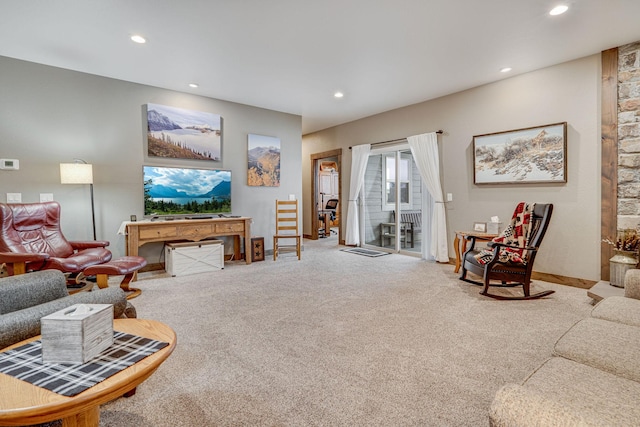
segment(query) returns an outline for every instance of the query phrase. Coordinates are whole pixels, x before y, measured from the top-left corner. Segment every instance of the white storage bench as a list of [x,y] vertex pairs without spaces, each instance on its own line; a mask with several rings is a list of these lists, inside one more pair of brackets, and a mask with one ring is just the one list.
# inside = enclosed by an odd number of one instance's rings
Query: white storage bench
[[224,245],[222,240],[204,240],[206,241],[194,242],[167,243],[165,249],[165,270],[172,276],[181,276],[200,273],[216,271],[224,268]]

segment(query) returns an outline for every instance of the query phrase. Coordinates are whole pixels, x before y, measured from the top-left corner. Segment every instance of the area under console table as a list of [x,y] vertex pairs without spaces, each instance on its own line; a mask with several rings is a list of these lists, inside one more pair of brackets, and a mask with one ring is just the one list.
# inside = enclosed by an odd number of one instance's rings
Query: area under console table
[[127,255],[138,256],[138,248],[147,243],[156,242],[187,241],[199,241],[210,237],[225,236],[234,236],[234,258],[238,260],[242,258],[240,239],[244,240],[246,264],[251,264],[250,252],[247,248],[251,240],[251,233],[250,228],[251,218],[247,217],[222,217],[218,218],[179,220],[140,221],[126,222],[126,247]]

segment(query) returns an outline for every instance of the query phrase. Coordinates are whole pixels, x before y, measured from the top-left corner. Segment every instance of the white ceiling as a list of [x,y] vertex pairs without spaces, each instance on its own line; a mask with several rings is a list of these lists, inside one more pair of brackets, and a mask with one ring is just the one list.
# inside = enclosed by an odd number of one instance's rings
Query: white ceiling
[[[508,77],[596,53],[609,48],[640,40],[640,0],[257,0],[0,0],[0,55],[68,69],[301,115],[304,134],[367,116],[446,95]],[[552,18],[547,12],[560,2],[571,6],[567,13]],[[144,46],[132,43],[128,37],[138,32],[149,40]],[[505,75],[498,71],[507,65],[514,69]],[[346,96],[335,100],[333,92],[341,90]],[[186,86],[193,81],[201,85],[196,90]]]

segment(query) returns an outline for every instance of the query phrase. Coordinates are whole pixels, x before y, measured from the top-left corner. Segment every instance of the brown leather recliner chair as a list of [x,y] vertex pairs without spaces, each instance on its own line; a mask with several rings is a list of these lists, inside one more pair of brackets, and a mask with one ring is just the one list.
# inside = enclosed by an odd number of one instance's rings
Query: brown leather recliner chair
[[107,262],[111,260],[112,254],[107,248],[109,241],[67,241],[60,228],[60,205],[56,202],[45,202],[29,204],[0,204],[0,264],[6,264],[9,275],[14,275],[37,270],[55,269],[67,273],[79,274],[85,269],[90,266]]

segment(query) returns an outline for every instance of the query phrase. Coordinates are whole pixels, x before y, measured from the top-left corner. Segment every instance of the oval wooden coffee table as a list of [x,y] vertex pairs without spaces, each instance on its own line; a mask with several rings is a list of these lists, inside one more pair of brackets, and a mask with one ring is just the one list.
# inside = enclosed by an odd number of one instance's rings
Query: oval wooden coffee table
[[[169,345],[77,395],[72,397],[64,396],[7,375],[0,373],[0,426],[20,426],[47,422],[59,419],[63,419],[63,426],[86,427],[97,427],[100,419],[100,405],[115,399],[130,391],[149,377],[172,352],[176,344],[176,334],[170,327],[158,321],[139,319],[117,319],[113,321],[115,330],[160,341],[168,342]],[[2,350],[14,348],[41,337],[37,336]]]

